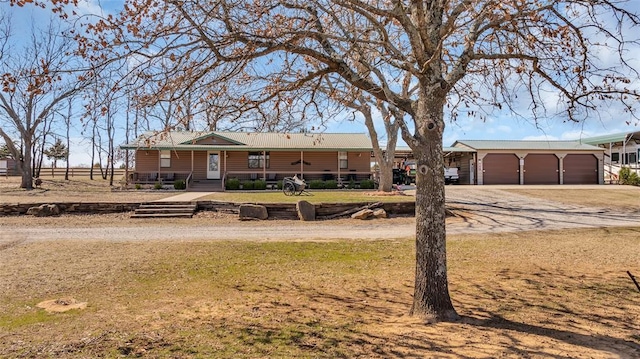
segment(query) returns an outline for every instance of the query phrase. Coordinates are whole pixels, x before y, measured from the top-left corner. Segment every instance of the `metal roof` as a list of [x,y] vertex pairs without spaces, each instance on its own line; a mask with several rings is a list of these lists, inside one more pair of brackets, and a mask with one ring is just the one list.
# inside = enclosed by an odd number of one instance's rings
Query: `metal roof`
[[[222,132],[218,131],[208,132],[195,132],[183,131],[179,132],[158,133],[147,132],[131,143],[120,145],[121,149],[135,149],[144,148],[166,150],[209,150],[213,149],[220,150],[304,150],[308,151],[321,150],[362,150],[370,151],[372,147],[371,142],[367,135],[363,133],[260,133],[234,132]],[[194,144],[198,141],[210,137],[219,138],[231,143],[219,144]]]
[[577,141],[537,141],[515,140],[458,140],[451,147],[466,148],[470,148],[476,150],[541,150],[564,151],[568,150],[575,151],[596,151],[603,150],[599,147]]
[[581,142],[593,145],[606,144],[612,143],[623,142],[631,140],[631,139],[640,140],[640,131],[636,132],[624,132],[586,138],[580,139]]

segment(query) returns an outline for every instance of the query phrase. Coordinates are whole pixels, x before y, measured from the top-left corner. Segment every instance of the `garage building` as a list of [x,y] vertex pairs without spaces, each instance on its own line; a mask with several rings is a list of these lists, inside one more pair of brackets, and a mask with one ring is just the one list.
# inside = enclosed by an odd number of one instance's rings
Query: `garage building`
[[604,184],[604,172],[603,162],[604,156],[604,149],[577,141],[517,141],[461,140],[454,143],[451,147],[457,149],[460,172],[460,183],[482,185],[501,184]]

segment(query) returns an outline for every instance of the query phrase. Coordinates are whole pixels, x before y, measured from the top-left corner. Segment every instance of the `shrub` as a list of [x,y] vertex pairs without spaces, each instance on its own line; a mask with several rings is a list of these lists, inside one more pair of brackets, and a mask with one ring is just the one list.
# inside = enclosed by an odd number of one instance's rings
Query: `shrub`
[[182,190],[186,189],[186,182],[183,180],[176,180],[174,183],[174,188],[177,190]]
[[162,183],[158,181],[159,182],[155,182],[154,187],[154,189],[159,190],[163,188],[163,187]]
[[624,167],[620,169],[619,174],[619,183],[623,185],[633,185],[637,186],[640,185],[640,177],[635,172],[631,172],[630,168],[626,167]]
[[325,184],[324,181],[320,180],[311,180],[308,184],[310,189],[321,189],[325,188]]
[[283,188],[283,182],[284,181],[281,180],[277,181],[277,182],[276,186],[278,190],[282,190]]
[[338,188],[338,184],[336,180],[327,180],[326,182],[325,180],[324,187],[326,189],[336,189]]
[[239,190],[240,186],[240,182],[239,179],[235,178],[229,178],[225,183],[225,188],[228,190]]
[[135,185],[135,189],[138,190],[139,190],[143,187],[142,186],[140,183],[136,183]]
[[265,190],[267,185],[266,181],[262,180],[256,180],[254,183],[254,189],[259,190]]
[[351,179],[349,182],[348,186],[346,187],[349,189],[354,189],[356,187],[356,183],[354,179]]
[[375,183],[373,180],[369,179],[365,179],[360,182],[360,188],[363,189],[374,189],[375,187]]
[[254,188],[254,181],[248,180],[242,182],[242,186],[243,190],[253,190]]

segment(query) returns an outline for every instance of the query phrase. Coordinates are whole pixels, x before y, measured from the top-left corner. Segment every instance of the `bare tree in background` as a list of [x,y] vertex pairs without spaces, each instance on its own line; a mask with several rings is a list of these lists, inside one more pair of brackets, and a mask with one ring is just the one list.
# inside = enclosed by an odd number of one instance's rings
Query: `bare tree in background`
[[[53,21],[46,27],[41,29],[33,27],[28,41],[22,46],[17,42],[8,42],[14,35],[9,22],[3,21],[0,30],[0,39],[4,39],[0,49],[2,56],[0,71],[2,78],[2,88],[0,92],[0,134],[19,164],[19,170],[22,176],[21,187],[27,189],[33,189],[33,153],[38,133],[43,131],[42,127],[62,101],[75,94],[83,88],[85,74],[79,77],[71,72],[81,69],[79,58],[72,55],[75,46],[74,41],[63,35],[60,25]],[[10,135],[11,131],[19,134],[20,143],[15,142]]]
[[[628,10],[633,2],[606,0],[434,0],[428,1],[306,0],[226,1],[205,2],[173,0],[163,1],[129,0],[120,16],[98,21],[91,25],[92,39],[86,39],[86,48],[100,50],[109,57],[135,55],[139,62],[132,70],[139,78],[160,83],[160,93],[206,85],[213,94],[237,99],[228,111],[239,116],[268,114],[277,122],[290,115],[305,120],[325,114],[314,87],[329,77],[339,77],[354,93],[359,91],[405,114],[397,117],[403,139],[412,149],[417,166],[416,221],[416,264],[415,289],[411,313],[427,320],[455,320],[458,316],[449,297],[446,260],[445,207],[442,140],[446,117],[456,120],[461,112],[484,116],[501,111],[534,119],[557,118],[576,122],[601,115],[615,104],[624,111],[628,121],[634,121],[638,94],[631,84],[639,79],[627,47],[639,45],[634,30],[640,21],[636,13]],[[529,115],[517,112],[524,100]],[[613,62],[605,63],[599,60],[601,53],[616,55],[603,57]],[[556,103],[548,103],[549,94],[558,99]],[[165,66],[162,73],[157,70],[159,61]],[[402,85],[407,81],[410,85],[407,92]]]

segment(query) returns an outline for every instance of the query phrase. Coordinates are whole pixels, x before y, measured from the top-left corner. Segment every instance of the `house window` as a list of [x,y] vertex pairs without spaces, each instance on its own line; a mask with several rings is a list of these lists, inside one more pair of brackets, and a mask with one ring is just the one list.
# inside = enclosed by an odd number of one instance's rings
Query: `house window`
[[266,167],[265,164],[265,154],[262,152],[249,152],[248,157],[248,168],[252,169],[269,168],[270,166],[270,159],[269,161],[270,153],[266,151]]
[[171,167],[171,151],[169,150],[164,150],[160,151],[160,167],[162,168],[166,168]]
[[614,152],[616,153],[611,153],[611,162],[614,163],[618,163],[619,161],[619,157],[620,157],[618,152]]
[[348,157],[347,152],[341,152],[343,151],[339,152],[338,151],[339,167],[341,169],[347,169],[348,167]]
[[625,160],[624,164],[633,164],[637,163],[637,156],[635,152],[630,152],[625,154]]

